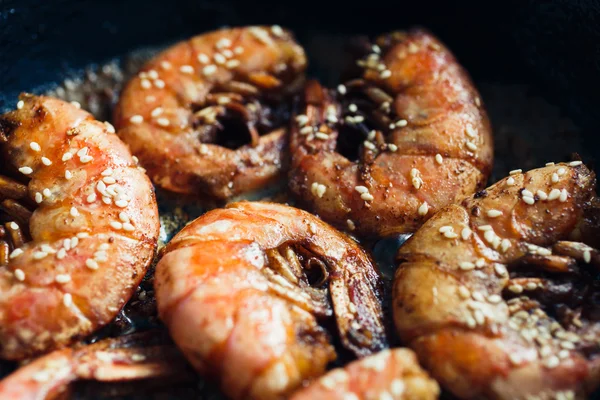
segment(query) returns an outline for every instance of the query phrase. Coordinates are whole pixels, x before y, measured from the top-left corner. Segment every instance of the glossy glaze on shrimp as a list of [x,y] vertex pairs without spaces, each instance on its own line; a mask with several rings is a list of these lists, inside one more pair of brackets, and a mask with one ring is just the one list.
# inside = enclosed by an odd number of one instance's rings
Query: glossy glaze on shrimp
[[432,400],[438,398],[440,391],[438,384],[420,367],[414,353],[408,349],[397,348],[392,350],[386,350],[362,359],[353,362],[342,368],[337,368],[328,372],[305,388],[300,390],[292,395],[290,400],[399,400],[407,399],[416,400]]
[[564,399],[583,398],[600,384],[600,309],[598,299],[600,292],[597,276],[600,259],[598,251],[581,242],[596,243],[600,226],[597,220],[600,209],[594,192],[595,178],[593,173],[578,161],[553,165],[523,173],[518,170],[489,188],[457,204],[448,206],[434,216],[399,250],[398,257],[401,263],[394,280],[393,305],[395,324],[402,339],[416,351],[422,363],[443,386],[460,398],[519,399]]
[[412,232],[439,209],[482,188],[491,170],[493,147],[490,125],[480,97],[465,71],[442,43],[430,34],[420,29],[406,33],[397,32],[381,36],[369,49],[370,53],[357,61],[360,71],[333,92],[312,81],[306,85],[304,98],[292,125],[291,144],[292,161],[290,185],[293,192],[315,213],[338,227],[363,235],[378,236]]
[[279,179],[286,166],[287,127],[290,116],[291,96],[298,92],[304,80],[306,61],[304,50],[295,42],[291,33],[277,26],[268,27],[253,26],[219,30],[203,34],[177,44],[161,53],[145,65],[137,76],[128,83],[121,96],[114,118],[118,133],[136,155],[154,183],[173,192],[200,195],[223,199],[260,188]]
[[72,343],[111,321],[128,300],[144,275],[156,249],[159,225],[157,207],[151,182],[137,165],[126,147],[115,134],[113,126],[95,120],[89,113],[71,104],[53,98],[22,95],[16,109],[0,117],[0,152],[6,173],[14,176],[0,178],[0,217],[4,224],[0,237],[0,358],[20,359]]
[[225,393],[232,399],[275,399],[288,395],[304,381],[322,375],[328,363],[336,358],[336,352],[320,322],[335,326],[344,348],[361,357],[385,348],[387,344],[380,301],[381,279],[371,260],[356,243],[309,213],[287,206],[264,202],[240,202],[207,213],[190,224],[171,241],[156,268],[155,286],[159,315],[168,327],[174,341],[201,374],[216,379]]

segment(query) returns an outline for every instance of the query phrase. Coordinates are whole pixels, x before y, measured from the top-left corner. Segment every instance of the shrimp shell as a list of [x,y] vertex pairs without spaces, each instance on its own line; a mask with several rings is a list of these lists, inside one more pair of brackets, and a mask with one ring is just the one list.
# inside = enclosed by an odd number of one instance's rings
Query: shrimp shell
[[[155,288],[159,315],[168,327],[173,339],[191,363],[201,374],[217,379],[224,392],[233,399],[252,398],[268,399],[281,397],[296,389],[303,381],[321,375],[336,355],[326,333],[316,321],[334,316],[343,346],[361,358],[387,347],[387,343],[380,300],[381,279],[372,262],[356,243],[310,214],[288,206],[263,202],[240,202],[207,213],[187,226],[171,241],[156,268]],[[319,259],[328,274],[319,287],[311,287],[303,275],[312,265],[319,265]],[[329,290],[324,301],[310,295],[321,290]],[[274,255],[275,249],[292,249],[292,254],[283,250]],[[289,262],[274,262],[286,256]],[[328,311],[330,297],[334,312]]]
[[[589,250],[588,246],[560,242],[580,235],[585,216],[594,204],[595,175],[579,162],[554,164],[524,173],[517,170],[508,177],[458,204],[447,206],[430,219],[399,250],[397,257],[401,263],[394,280],[393,309],[396,328],[403,341],[414,349],[422,363],[444,387],[460,398],[518,399],[585,398],[600,382],[600,366],[596,357],[600,327],[597,321],[593,293],[599,289],[590,275],[581,275],[585,268],[591,268],[597,260],[598,251],[590,252],[578,269],[570,270],[576,263],[559,261]],[[577,284],[577,276],[584,277]]]
[[[288,162],[286,157],[288,108],[291,104],[291,96],[299,90],[304,78],[306,59],[303,49],[295,42],[291,33],[278,27],[251,26],[219,30],[199,35],[168,48],[146,64],[139,73],[126,85],[115,111],[114,119],[118,134],[130,147],[155,184],[173,192],[200,195],[223,199],[260,188],[279,179]],[[228,127],[223,121],[236,117],[248,132],[252,143],[233,149],[220,144],[219,139],[227,140],[239,133],[237,127]]]
[[[13,250],[8,265],[0,266],[0,358],[21,359],[72,343],[111,321],[132,295],[143,277],[155,253],[159,228],[158,212],[152,185],[146,175],[136,165],[125,145],[111,131],[109,126],[93,119],[91,115],[75,106],[53,98],[21,95],[20,109],[7,113],[0,118],[1,135],[0,150],[10,164],[26,173],[28,197],[34,205],[34,198],[41,200],[32,214],[28,226],[32,240]],[[42,156],[51,161],[51,165],[43,162]]]
[[[290,188],[311,210],[335,226],[368,236],[382,236],[415,231],[422,223],[441,208],[482,188],[490,172],[493,158],[493,144],[490,125],[479,95],[466,72],[437,38],[424,30],[413,30],[406,34],[393,33],[379,37],[377,50],[358,62],[362,67],[359,77],[339,86],[337,94],[323,88],[315,80],[307,83],[303,101],[292,125],[290,145],[292,157]],[[340,153],[341,140],[351,140],[353,136],[362,137],[357,162]]]

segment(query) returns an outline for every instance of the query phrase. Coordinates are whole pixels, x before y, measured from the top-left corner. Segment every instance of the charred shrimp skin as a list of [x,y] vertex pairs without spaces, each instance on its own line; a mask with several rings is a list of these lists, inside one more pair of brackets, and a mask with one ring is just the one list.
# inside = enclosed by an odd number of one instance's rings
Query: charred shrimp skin
[[303,82],[306,59],[303,49],[295,42],[291,33],[279,27],[252,26],[218,30],[197,36],[168,48],[146,64],[139,73],[126,85],[115,111],[115,122],[119,135],[129,146],[156,185],[174,192],[224,199],[260,188],[281,178],[288,163],[286,154],[288,125],[292,96],[299,91]]
[[382,236],[415,231],[419,226],[439,209],[483,188],[491,169],[493,157],[493,144],[490,125],[480,97],[467,74],[447,48],[435,37],[423,30],[413,30],[407,33],[392,33],[378,37],[369,54],[357,61],[361,74],[340,85],[335,93],[322,87],[315,81],[307,82],[303,99],[292,123],[290,145],[292,158],[290,188],[309,208],[330,223],[363,236]]
[[380,297],[381,279],[372,262],[356,243],[309,213],[287,206],[264,202],[239,202],[222,209],[210,211],[183,229],[167,247],[156,268],[155,288],[159,315],[167,326],[174,341],[199,372],[218,381],[224,392],[232,399],[274,399],[288,395],[305,381],[323,374],[328,363],[337,357],[327,333],[318,322],[331,321],[337,326],[342,346],[360,358],[387,347]]
[[396,328],[404,342],[414,349],[422,363],[443,386],[460,398],[521,399],[564,399],[583,398],[597,387],[600,378],[598,365],[599,335],[597,269],[599,265],[598,251],[581,242],[594,242],[599,226],[589,226],[589,215],[597,213],[594,174],[580,161],[554,164],[524,173],[513,170],[510,176],[458,204],[447,206],[426,222],[398,252],[399,268],[394,279],[393,308]]
[[381,399],[394,400],[410,399],[415,400],[433,400],[438,398],[440,391],[438,384],[420,367],[414,353],[408,349],[397,348],[390,350],[385,350],[357,361],[352,362],[343,368],[337,368],[330,371],[293,395],[290,400],[377,400]]
[[0,178],[0,221],[4,224],[0,234],[0,246],[6,257],[0,257],[0,358],[21,359],[70,344],[111,321],[133,293],[144,275],[156,249],[159,226],[157,207],[151,182],[137,166],[127,148],[114,133],[113,126],[95,120],[89,113],[61,100],[40,96],[22,95],[16,109],[0,117],[0,154],[11,177]]

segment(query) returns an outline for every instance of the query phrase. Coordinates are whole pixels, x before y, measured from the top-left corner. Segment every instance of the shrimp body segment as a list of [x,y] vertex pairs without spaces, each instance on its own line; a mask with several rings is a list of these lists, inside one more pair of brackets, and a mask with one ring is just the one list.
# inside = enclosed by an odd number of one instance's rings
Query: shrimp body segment
[[597,240],[599,225],[589,226],[589,215],[598,214],[594,174],[579,162],[551,165],[524,173],[519,171],[458,204],[447,206],[429,220],[399,250],[397,257],[401,263],[394,280],[393,307],[396,328],[404,342],[414,349],[422,363],[443,386],[460,398],[521,399],[583,398],[600,383],[600,366],[598,357],[600,324],[597,299],[600,287],[595,277],[600,263],[599,252],[586,244]]
[[381,399],[394,400],[410,399],[415,400],[433,400],[438,398],[440,391],[438,384],[420,367],[414,353],[408,349],[397,348],[390,350],[386,350],[353,362],[342,368],[337,368],[330,371],[293,395],[290,400],[377,400]]
[[206,196],[224,199],[262,187],[278,179],[288,162],[285,153],[287,131],[292,95],[298,92],[303,82],[306,59],[303,49],[295,42],[291,33],[277,26],[269,27],[253,26],[218,30],[197,36],[170,47],[148,62],[126,86],[116,107],[114,120],[120,137],[128,144],[155,184],[173,192]]
[[[134,161],[127,148],[114,133],[112,126],[97,121],[88,113],[71,104],[53,98],[22,95],[17,109],[0,117],[0,150],[7,169],[15,178],[4,178],[0,198],[0,219],[4,222],[0,234],[0,252],[10,256],[0,258],[0,358],[20,359],[72,343],[111,321],[128,300],[143,277],[156,249],[159,226],[158,211],[151,182]],[[22,193],[11,189],[23,187]]]
[[387,347],[380,300],[381,280],[371,260],[353,241],[310,214],[292,207],[266,202],[238,202],[225,208],[211,211],[194,221],[180,232],[167,247],[156,269],[155,287],[159,315],[168,327],[172,338],[200,374],[216,379],[225,393],[232,399],[270,399],[288,395],[304,381],[321,375],[336,355],[328,335],[318,322],[331,320],[337,325],[342,345],[360,358]]
[[323,88],[313,80],[306,85],[304,99],[292,124],[291,145],[292,159],[290,189],[319,216],[338,227],[350,230],[362,235],[379,236],[412,232],[439,209],[482,188],[491,170],[493,147],[490,125],[478,93],[467,74],[447,48],[428,32],[415,30],[408,33],[393,33],[380,37],[369,49],[370,54],[357,61],[361,69],[334,92]]

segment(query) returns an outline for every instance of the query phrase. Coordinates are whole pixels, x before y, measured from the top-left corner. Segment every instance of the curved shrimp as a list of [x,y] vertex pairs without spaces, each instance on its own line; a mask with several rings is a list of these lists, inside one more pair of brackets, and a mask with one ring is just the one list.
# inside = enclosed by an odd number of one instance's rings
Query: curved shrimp
[[387,346],[380,299],[381,279],[372,262],[356,243],[309,213],[287,206],[264,202],[240,202],[207,213],[190,224],[171,241],[156,268],[155,291],[159,315],[168,327],[172,338],[195,368],[202,374],[216,379],[225,393],[232,398],[272,399],[287,395],[305,380],[322,375],[329,362],[336,358],[336,353],[319,321],[333,320],[340,335],[342,346],[358,356],[368,355]]
[[176,380],[193,377],[184,359],[175,346],[167,344],[165,335],[154,332],[144,332],[115,338],[106,339],[90,345],[56,350],[27,364],[0,381],[0,398],[20,400],[49,400],[63,398],[72,383],[82,380],[93,380],[103,382],[118,382],[149,379]]
[[197,36],[175,45],[161,53],[144,66],[141,72],[128,83],[116,108],[114,120],[120,137],[128,144],[154,183],[173,192],[202,195],[224,199],[262,187],[280,178],[287,163],[285,153],[287,129],[292,97],[303,84],[306,59],[303,49],[294,41],[291,33],[277,26],[267,27],[253,26],[219,30]]
[[439,209],[482,188],[491,170],[493,147],[490,125],[478,93],[466,73],[449,51],[433,35],[421,30],[414,30],[406,34],[398,32],[382,36],[372,45],[370,54],[357,62],[362,68],[358,78],[349,80],[334,93],[311,81],[306,85],[304,99],[291,130],[291,148],[292,158],[290,188],[311,209],[325,220],[337,226],[367,236],[412,232]]
[[144,275],[156,249],[159,227],[158,212],[152,184],[142,170],[137,167],[128,150],[115,134],[111,125],[94,120],[90,114],[71,104],[53,98],[22,95],[16,109],[0,117],[0,153],[7,164],[5,171],[19,178],[0,178],[0,220],[6,224],[0,234],[0,296],[0,358],[20,359],[72,343],[111,321],[134,292]]
[[420,367],[414,353],[408,349],[397,348],[390,350],[386,350],[362,359],[352,362],[343,368],[336,368],[316,380],[306,388],[300,390],[292,395],[290,400],[317,400],[321,399],[332,400],[400,400],[404,399],[419,400],[429,400],[438,398],[440,391],[438,384]]
[[594,193],[595,177],[579,160],[532,170],[526,173],[516,170],[508,177],[458,204],[448,206],[435,215],[400,248],[397,256],[401,263],[394,280],[393,305],[395,324],[404,342],[414,349],[423,364],[443,386],[461,398],[520,399],[564,399],[583,398],[600,383],[599,345],[600,341],[600,316],[597,299],[600,287],[594,277],[600,264],[600,253],[587,245],[569,240],[596,240],[599,226],[588,226],[588,215],[597,214],[598,208]]

